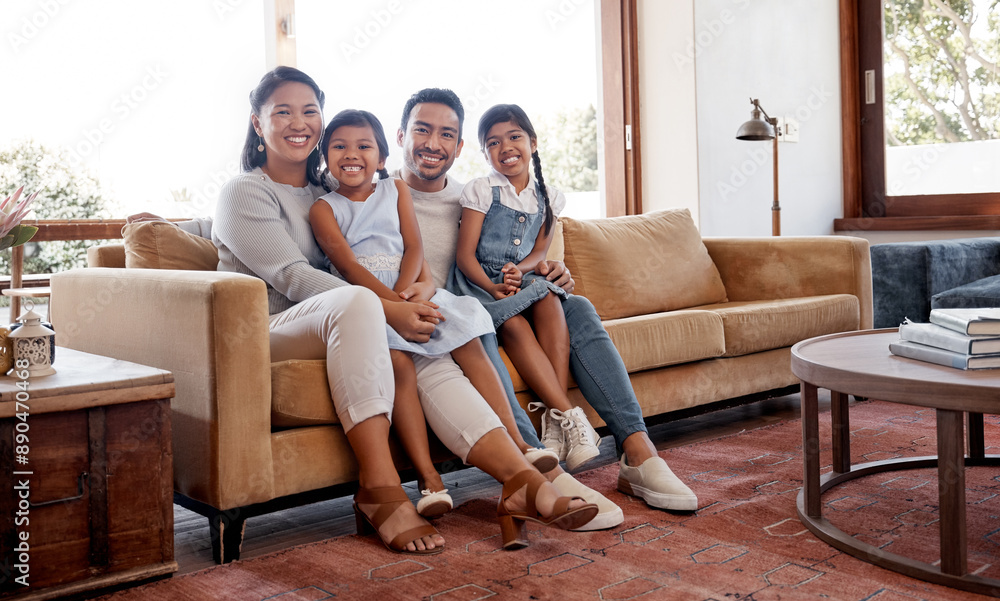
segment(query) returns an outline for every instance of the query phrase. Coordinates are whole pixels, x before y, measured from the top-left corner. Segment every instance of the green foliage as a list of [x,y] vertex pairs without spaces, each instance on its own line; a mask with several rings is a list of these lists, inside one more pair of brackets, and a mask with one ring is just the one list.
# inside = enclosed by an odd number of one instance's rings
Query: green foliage
[[886,130],[889,145],[920,144],[996,139],[1000,138],[1000,45],[996,41],[1000,36],[1000,0],[886,0],[884,16],[886,65],[885,81]]
[[[22,140],[0,150],[0,194],[7,195],[24,184],[26,193],[41,190],[27,219],[59,219],[108,217],[105,200],[96,179],[84,170],[73,165],[65,152],[53,150],[31,140]],[[24,273],[50,273],[86,265],[86,247],[93,245],[94,241],[60,241],[56,242],[28,242],[25,246]],[[0,253],[0,273],[10,274],[10,250]]]
[[598,167],[597,122],[596,108],[592,104],[586,107],[563,109],[552,115],[545,115],[533,123],[539,138],[539,151],[546,183],[564,192],[593,191],[598,190]]

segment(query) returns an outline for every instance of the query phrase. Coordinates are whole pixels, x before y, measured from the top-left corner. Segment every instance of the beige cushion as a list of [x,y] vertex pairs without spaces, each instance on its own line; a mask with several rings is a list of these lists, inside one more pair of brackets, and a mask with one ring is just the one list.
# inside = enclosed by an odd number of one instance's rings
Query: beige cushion
[[212,241],[189,233],[170,223],[164,222],[138,222],[125,225],[122,231],[125,250],[125,267],[133,268],[216,271],[218,263],[218,252]]
[[799,298],[791,298],[766,301],[742,301],[723,304],[697,307],[715,313],[721,318],[725,337],[725,357],[735,357],[790,346],[808,338],[833,333],[857,330],[859,326],[859,302],[856,296],[849,294],[834,294]]
[[673,209],[641,215],[581,221],[565,217],[561,219],[564,260],[576,283],[575,293],[585,296],[591,301],[602,319],[611,319],[655,313],[726,301],[726,291],[718,271],[707,251],[687,209]]
[[281,428],[340,423],[334,409],[328,381],[325,360],[296,360],[271,362],[271,422],[273,427]]
[[687,362],[722,356],[726,351],[723,321],[716,312],[681,310],[676,311],[616,319],[602,322],[619,353],[628,372],[632,373]]

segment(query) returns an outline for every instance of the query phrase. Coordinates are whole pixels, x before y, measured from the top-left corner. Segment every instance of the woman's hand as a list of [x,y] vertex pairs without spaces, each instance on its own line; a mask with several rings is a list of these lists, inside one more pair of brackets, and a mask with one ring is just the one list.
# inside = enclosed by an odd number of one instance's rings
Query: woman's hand
[[429,302],[399,302],[383,300],[383,307],[387,324],[406,340],[413,342],[427,342],[434,331],[435,327],[443,318],[436,305]]
[[575,287],[575,281],[571,276],[569,270],[562,261],[552,261],[542,260],[536,266],[534,270],[537,274],[544,276],[547,280],[564,289],[567,293],[571,294]]
[[437,291],[433,282],[417,281],[399,292],[399,297],[405,301],[413,302],[424,301],[429,301]]

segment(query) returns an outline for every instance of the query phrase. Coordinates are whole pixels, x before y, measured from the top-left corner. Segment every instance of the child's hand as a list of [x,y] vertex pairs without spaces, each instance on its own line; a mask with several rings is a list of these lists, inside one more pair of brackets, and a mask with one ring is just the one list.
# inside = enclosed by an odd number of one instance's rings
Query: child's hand
[[522,281],[522,273],[515,264],[509,262],[501,269],[501,273],[504,274],[503,283],[506,285],[513,287],[514,291],[520,288]]
[[509,285],[505,283],[499,283],[493,285],[488,291],[497,300],[513,295],[518,291],[518,288]]
[[415,282],[398,293],[402,300],[412,302],[429,301],[436,292],[436,288],[432,282],[419,282]]

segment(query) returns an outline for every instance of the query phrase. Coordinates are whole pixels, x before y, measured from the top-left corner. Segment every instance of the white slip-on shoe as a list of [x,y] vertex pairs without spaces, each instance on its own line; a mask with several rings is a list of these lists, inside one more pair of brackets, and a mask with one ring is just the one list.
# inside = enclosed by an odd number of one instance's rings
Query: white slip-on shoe
[[542,445],[556,453],[559,461],[565,460],[567,449],[564,435],[562,427],[563,418],[562,413],[557,410],[549,410],[542,402],[532,402],[528,404],[528,411],[542,411],[541,421],[541,435],[540,440]]
[[543,474],[553,469],[558,465],[560,460],[558,454],[554,451],[548,448],[530,448],[524,452],[525,459],[539,471]]
[[[573,471],[586,462],[596,457],[600,454],[598,447],[601,443],[601,439],[594,430],[581,407],[573,407],[572,409],[562,412],[562,428],[565,437],[566,451],[566,463],[568,471]],[[553,412],[557,410],[549,410]]]
[[621,508],[598,492],[581,483],[568,473],[563,473],[552,481],[561,495],[566,496],[580,496],[589,503],[594,503],[599,507],[599,513],[592,520],[574,531],[588,531],[612,528],[625,522]]
[[422,516],[426,518],[434,518],[442,516],[453,508],[453,501],[447,489],[435,492],[426,489],[420,491],[421,497],[416,506],[417,512]]
[[679,511],[695,511],[698,507],[698,501],[696,496],[671,470],[661,457],[650,457],[638,467],[627,466],[624,453],[620,461],[620,470],[617,487],[623,493],[641,498],[649,505],[656,508]]

